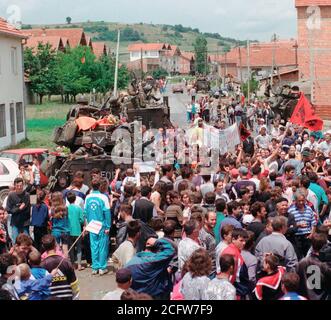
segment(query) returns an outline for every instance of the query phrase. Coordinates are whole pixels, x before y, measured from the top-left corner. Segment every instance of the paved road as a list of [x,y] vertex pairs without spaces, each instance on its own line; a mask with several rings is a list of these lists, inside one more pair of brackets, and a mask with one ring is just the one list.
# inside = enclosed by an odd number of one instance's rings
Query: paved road
[[190,102],[190,98],[188,94],[184,90],[184,94],[179,93],[173,94],[172,91],[172,85],[168,85],[167,90],[165,94],[169,96],[169,102],[171,113],[171,120],[173,124],[178,124],[179,128],[184,128],[184,130],[187,125],[187,121],[186,106],[185,108],[186,103]]
[[[100,300],[107,292],[115,289],[116,285],[114,273],[110,272],[109,274],[102,276],[92,276],[92,269],[86,269],[86,270],[79,272],[77,270],[76,274],[79,280],[80,286],[80,300]],[[191,100],[187,94],[188,93],[180,94],[172,94],[172,85],[168,85],[165,95],[169,97],[169,102],[171,110],[171,120],[174,124],[178,124],[182,128],[186,127],[187,124],[186,119],[186,111],[185,104]]]

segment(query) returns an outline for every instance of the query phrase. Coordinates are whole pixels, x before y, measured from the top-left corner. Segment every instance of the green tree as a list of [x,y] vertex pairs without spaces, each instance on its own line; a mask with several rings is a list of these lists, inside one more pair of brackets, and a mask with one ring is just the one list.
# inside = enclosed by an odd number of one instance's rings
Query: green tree
[[65,53],[58,53],[58,62],[56,71],[58,82],[59,91],[61,95],[65,97],[65,102],[69,102],[71,96],[71,101],[75,101],[76,94],[90,92],[93,82],[98,78],[98,69],[96,63],[96,58],[89,47],[77,47]]
[[197,72],[201,74],[207,74],[208,72],[208,54],[207,41],[205,37],[201,35],[199,35],[196,39],[195,44],[194,42],[194,47],[196,59],[196,72]]
[[168,72],[164,69],[163,68],[159,68],[155,70],[152,75],[154,79],[159,79],[165,77],[169,76],[168,75]]
[[[256,92],[257,89],[258,91],[259,86],[259,82],[257,81],[253,78],[251,78],[250,81],[250,93],[255,92]],[[248,80],[247,82],[243,84],[243,92],[246,97],[248,96]]]
[[56,64],[57,57],[55,50],[50,47],[52,45],[39,43],[36,49],[26,48],[24,51],[24,65],[25,71],[29,76],[31,83],[31,90],[39,96],[39,103],[42,104],[44,95],[50,95],[56,93],[57,89]]
[[[110,90],[114,90],[114,83],[115,67],[116,63],[115,59],[106,56],[102,56],[97,63],[97,70],[98,76],[93,85],[96,90],[104,94]],[[125,66],[120,66],[118,74],[118,88],[123,89],[127,87],[129,80],[129,72]]]
[[72,18],[68,16],[66,19],[67,24],[71,24]]

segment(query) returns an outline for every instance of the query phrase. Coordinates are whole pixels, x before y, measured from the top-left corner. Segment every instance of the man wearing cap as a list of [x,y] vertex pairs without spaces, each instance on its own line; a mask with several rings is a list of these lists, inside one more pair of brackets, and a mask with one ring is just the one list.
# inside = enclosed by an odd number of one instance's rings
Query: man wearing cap
[[104,149],[94,144],[93,143],[92,138],[88,136],[84,136],[82,140],[82,146],[74,153],[74,157],[78,157],[83,156],[86,158],[90,156],[96,156],[102,154],[104,154]]
[[121,300],[121,296],[125,291],[130,290],[130,289],[132,282],[132,277],[130,269],[125,268],[118,270],[116,273],[116,279],[117,287],[115,290],[111,291],[104,296],[102,300]]

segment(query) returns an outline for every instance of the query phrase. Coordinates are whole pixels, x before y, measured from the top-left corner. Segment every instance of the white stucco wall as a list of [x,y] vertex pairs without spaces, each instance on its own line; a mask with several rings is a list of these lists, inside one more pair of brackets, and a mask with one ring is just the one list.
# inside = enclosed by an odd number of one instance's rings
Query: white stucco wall
[[[22,49],[21,40],[20,38],[6,36],[0,33],[0,105],[5,104],[6,116],[6,136],[0,138],[0,149],[3,149],[13,144],[19,143],[20,141],[24,140],[26,127],[25,120],[24,88],[23,83]],[[23,106],[23,132],[18,134],[17,132],[16,115],[16,104],[21,102]],[[14,103],[15,113],[15,135],[12,140],[11,132],[10,115],[10,104]],[[12,47],[16,47],[17,57],[17,74],[12,73],[11,50]]]

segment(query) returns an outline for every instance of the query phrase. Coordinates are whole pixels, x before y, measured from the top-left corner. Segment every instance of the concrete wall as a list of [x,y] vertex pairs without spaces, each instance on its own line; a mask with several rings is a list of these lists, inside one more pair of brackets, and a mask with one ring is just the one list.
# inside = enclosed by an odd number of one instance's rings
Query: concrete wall
[[[5,104],[6,126],[6,136],[0,138],[0,149],[4,149],[12,144],[18,143],[24,139],[26,135],[25,118],[24,90],[23,77],[23,63],[21,39],[13,37],[8,37],[0,34],[0,105]],[[22,103],[23,107],[23,133],[17,133],[16,113],[16,103]],[[12,70],[11,52],[12,48],[16,48],[17,56],[17,72],[15,75]],[[14,104],[14,113],[15,133],[12,137],[11,133],[10,110],[10,104]]]

